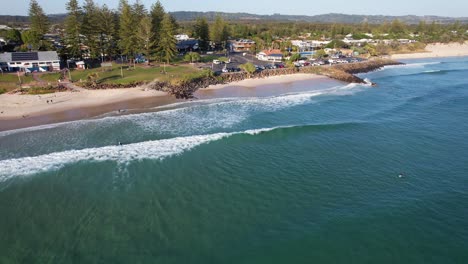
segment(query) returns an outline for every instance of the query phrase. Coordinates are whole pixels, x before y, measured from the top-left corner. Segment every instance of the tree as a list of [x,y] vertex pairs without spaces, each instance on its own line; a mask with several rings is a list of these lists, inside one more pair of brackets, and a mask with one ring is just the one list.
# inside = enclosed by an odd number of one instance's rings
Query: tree
[[81,40],[80,36],[81,28],[81,20],[82,12],[77,0],[71,0],[66,4],[66,8],[68,12],[65,22],[65,42],[67,46],[68,53],[70,57],[77,58],[81,57]]
[[209,26],[205,17],[198,17],[196,20],[194,27],[194,31],[195,37],[197,37],[200,41],[199,45],[202,50],[206,50],[208,49],[209,39]]
[[397,19],[396,19],[392,21],[390,28],[390,32],[396,35],[403,34],[406,32],[406,25],[402,22]]
[[19,30],[15,29],[11,29],[7,31],[6,38],[8,40],[13,41],[19,44],[22,44],[21,33]]
[[239,66],[242,69],[247,72],[249,76],[255,72],[256,70],[255,64],[254,66],[251,62],[249,62],[244,64],[243,64]]
[[39,35],[36,31],[30,30],[25,30],[27,31],[23,31],[21,35],[22,42],[24,43],[24,47],[21,49],[24,50],[38,49],[39,47],[40,36]]
[[169,14],[170,20],[173,26],[175,32],[176,31],[178,30],[180,26],[177,21],[175,17],[171,14]]
[[292,55],[289,60],[292,62],[298,61],[301,57],[301,54],[297,53],[296,53]]
[[314,57],[319,59],[324,57],[327,56],[327,53],[322,49],[318,50],[317,50],[314,55]]
[[98,45],[102,54],[105,56],[111,57],[116,54],[118,35],[117,29],[118,25],[118,16],[113,12],[105,5],[104,5],[99,9],[97,21],[98,21],[97,27],[99,36],[99,43]]
[[99,56],[98,37],[98,21],[99,9],[96,5],[93,0],[85,0],[83,8],[83,22],[81,32],[84,36],[86,41],[86,45],[89,49],[89,54],[91,58],[95,58]]
[[140,49],[147,57],[147,63],[149,64],[150,60],[149,59],[150,53],[151,55],[151,50],[154,45],[153,46],[154,37],[154,33],[152,30],[151,18],[147,16],[145,16],[141,21],[138,30],[138,34],[137,34],[141,48]]
[[327,43],[326,48],[333,48],[331,49],[340,48],[346,48],[349,46],[346,43],[340,40],[335,40],[331,41],[328,45]]
[[201,58],[200,54],[195,52],[191,52],[187,53],[184,57],[184,61],[192,63],[200,60]]
[[167,14],[166,14],[161,24],[160,38],[158,50],[162,58],[168,63],[169,63],[171,59],[175,56],[176,50],[176,40],[174,36],[174,28],[169,15]]
[[137,42],[138,42],[135,30],[135,26],[131,7],[126,0],[120,0],[120,26],[119,35],[120,37],[119,46],[123,54],[134,58],[137,47]]
[[217,15],[214,23],[210,31],[211,35],[211,40],[215,42],[216,43],[222,43],[228,40],[228,30],[227,26],[225,22],[221,17],[222,16]]
[[47,17],[40,5],[38,4],[36,0],[31,0],[29,10],[29,16],[31,24],[30,29],[38,34],[41,38],[48,32],[49,28],[50,25]]
[[165,13],[164,7],[162,5],[159,0],[154,4],[152,5],[150,13],[152,25],[152,30],[154,34],[152,42],[154,45],[154,47],[159,48],[159,44],[161,27],[162,20],[164,19]]

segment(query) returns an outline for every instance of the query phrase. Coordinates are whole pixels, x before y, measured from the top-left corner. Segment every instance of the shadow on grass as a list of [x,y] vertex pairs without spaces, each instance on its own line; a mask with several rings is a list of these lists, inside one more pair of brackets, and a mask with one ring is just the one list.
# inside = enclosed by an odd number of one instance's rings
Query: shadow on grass
[[109,76],[104,78],[99,79],[97,83],[99,83],[97,84],[103,83],[107,81],[119,79],[123,78],[120,76],[122,75],[111,75],[113,76]]

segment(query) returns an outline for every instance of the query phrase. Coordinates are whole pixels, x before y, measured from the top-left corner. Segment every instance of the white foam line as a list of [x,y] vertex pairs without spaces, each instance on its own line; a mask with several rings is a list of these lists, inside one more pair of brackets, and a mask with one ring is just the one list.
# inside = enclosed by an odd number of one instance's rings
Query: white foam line
[[[189,106],[154,112],[141,113],[116,116],[107,116],[100,119],[89,119],[66,122],[19,129],[0,132],[0,137],[18,133],[49,129],[54,128],[71,125],[78,125],[99,122],[109,122],[130,121],[148,130],[153,130],[156,128],[161,128],[167,126],[166,122],[161,123],[161,119],[156,117],[175,117],[180,118],[179,113],[183,114],[183,119],[190,119],[190,124],[197,124],[196,119],[204,127],[208,126],[204,123],[209,122],[213,127],[213,120],[200,120],[199,116],[191,118],[191,116],[187,114],[187,110],[194,109],[197,107],[216,107],[228,105],[234,106],[238,112],[228,111],[232,114],[222,112],[218,109],[216,121],[220,122],[223,121],[227,124],[220,127],[225,127],[242,121],[246,117],[238,110],[248,111],[252,109],[264,111],[274,111],[303,104],[309,102],[312,97],[323,95],[333,95],[348,94],[348,91],[359,85],[352,83],[344,86],[337,86],[322,90],[285,94],[277,96],[267,97],[245,97],[208,99],[196,101],[175,103],[171,106],[179,106],[185,104]],[[163,108],[169,106],[161,106]]]
[[282,128],[289,128],[295,126],[278,126],[278,127],[254,129],[241,132],[219,133],[204,135],[199,135],[143,142],[124,145],[110,146],[77,150],[71,150],[60,152],[56,152],[33,157],[27,157],[12,159],[0,160],[0,183],[17,176],[26,176],[44,172],[57,170],[67,165],[83,161],[92,161],[96,162],[109,161],[114,161],[120,164],[125,164],[137,160],[143,160],[147,159],[154,160],[161,160],[165,158],[183,153],[203,144],[238,134],[256,135]]
[[0,181],[4,181],[15,176],[28,175],[59,169],[66,165],[82,161],[114,161],[118,163],[126,163],[130,161],[147,159],[160,160],[166,157],[176,155],[202,144],[220,139],[236,133],[215,133],[217,134],[191,136],[187,137],[180,137],[169,139],[157,140],[118,146],[109,146],[97,148],[91,148],[79,150],[70,150],[62,152],[58,152],[32,157],[26,157],[14,159],[0,160]]
[[397,65],[392,65],[384,66],[383,69],[401,68],[410,68],[423,67],[427,65],[434,65],[442,63],[440,62],[426,62],[424,63],[412,63]]

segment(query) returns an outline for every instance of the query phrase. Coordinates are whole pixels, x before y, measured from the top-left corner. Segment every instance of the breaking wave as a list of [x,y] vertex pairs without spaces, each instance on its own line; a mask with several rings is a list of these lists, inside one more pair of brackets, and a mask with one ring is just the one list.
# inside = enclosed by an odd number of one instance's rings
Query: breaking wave
[[197,135],[141,142],[137,143],[73,150],[62,151],[30,157],[25,157],[12,159],[0,160],[0,183],[17,176],[26,176],[46,172],[58,170],[67,165],[85,161],[90,162],[94,162],[113,161],[121,165],[125,165],[133,161],[146,160],[162,160],[168,157],[179,155],[200,145],[230,137],[236,135],[242,135],[253,136],[277,130],[281,130],[304,131],[305,130],[344,127],[361,124],[360,122],[340,123],[320,124],[302,125],[280,126],[268,128],[252,129],[239,132],[223,133],[218,133],[203,135]]
[[89,119],[13,130],[0,132],[0,137],[7,136],[13,134],[57,128],[68,128],[74,130],[80,129],[85,134],[84,128],[95,126],[112,125],[118,125],[124,123],[127,125],[135,125],[145,132],[183,136],[194,134],[208,133],[216,129],[224,129],[229,128],[247,119],[252,113],[265,112],[273,112],[292,107],[312,102],[312,98],[323,95],[348,95],[354,93],[359,84],[349,84],[342,86],[338,86],[326,89],[299,93],[294,93],[268,97],[256,97],[222,98],[194,101],[193,102],[175,105],[176,108],[154,112],[141,113],[118,116],[107,116],[100,119]]

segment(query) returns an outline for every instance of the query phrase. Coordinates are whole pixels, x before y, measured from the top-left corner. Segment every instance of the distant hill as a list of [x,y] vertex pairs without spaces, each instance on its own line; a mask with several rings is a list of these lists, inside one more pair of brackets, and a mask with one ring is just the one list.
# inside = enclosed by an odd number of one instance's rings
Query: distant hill
[[468,17],[456,18],[452,17],[430,16],[417,16],[413,15],[401,16],[366,15],[356,15],[338,14],[334,13],[310,16],[302,15],[284,15],[280,14],[266,15],[260,15],[245,13],[204,12],[179,11],[170,13],[178,20],[181,21],[191,21],[201,16],[205,17],[209,20],[213,20],[218,15],[227,20],[254,20],[277,21],[298,21],[322,23],[337,23],[350,24],[361,23],[366,21],[371,24],[380,24],[386,21],[392,21],[397,19],[408,24],[416,24],[423,20],[423,21],[430,22],[436,21],[444,24],[459,21],[463,23],[468,23]]
[[[18,16],[4,15],[0,15],[0,24],[24,24],[29,23],[29,17],[27,16]],[[48,16],[51,23],[62,23],[65,19],[67,15],[65,14],[52,14]]]
[[[386,21],[392,21],[397,19],[408,24],[416,24],[423,20],[423,21],[430,22],[436,21],[445,24],[452,23],[459,21],[462,23],[468,23],[468,17],[458,17],[426,16],[414,16],[416,15],[398,16],[368,15],[356,15],[338,14],[334,13],[310,16],[302,15],[284,15],[280,14],[266,15],[262,15],[243,13],[207,12],[182,11],[170,12],[178,21],[192,21],[199,17],[205,17],[209,20],[214,20],[218,14],[226,20],[235,21],[243,20],[254,21],[297,21],[321,23],[333,23],[352,24],[361,23],[366,21],[370,24],[380,24]],[[17,23],[21,24],[30,22],[28,16],[12,16],[0,15],[0,24],[6,24]],[[49,16],[52,23],[62,23],[67,15],[65,14],[54,14]]]

